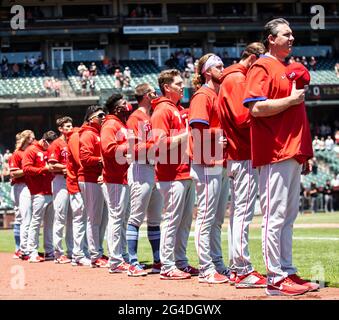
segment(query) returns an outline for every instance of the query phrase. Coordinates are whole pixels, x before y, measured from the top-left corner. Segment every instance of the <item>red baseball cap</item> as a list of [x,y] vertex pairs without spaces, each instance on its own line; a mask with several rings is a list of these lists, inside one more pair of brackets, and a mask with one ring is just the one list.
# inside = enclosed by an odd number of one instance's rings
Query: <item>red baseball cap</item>
[[286,74],[289,80],[291,81],[295,80],[296,82],[296,88],[299,89],[303,89],[306,84],[307,86],[310,82],[310,74],[306,67],[302,64],[297,62],[296,62],[289,64],[286,68]]

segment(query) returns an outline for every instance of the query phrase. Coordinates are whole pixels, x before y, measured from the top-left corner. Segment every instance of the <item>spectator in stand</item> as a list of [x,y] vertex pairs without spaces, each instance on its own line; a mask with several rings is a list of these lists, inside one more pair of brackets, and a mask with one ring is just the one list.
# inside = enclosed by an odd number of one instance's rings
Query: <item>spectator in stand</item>
[[90,76],[96,76],[97,74],[97,67],[95,63],[96,62],[92,62],[90,68],[89,73],[90,71]]
[[82,92],[82,96],[86,96],[87,94],[87,82],[88,82],[87,78],[81,78],[81,84]]
[[23,64],[24,69],[25,73],[29,73],[30,69],[29,65],[29,61],[27,57],[28,56],[25,56]]
[[339,63],[338,61],[335,65],[334,69],[336,74],[337,78],[339,78]]
[[0,172],[1,180],[2,184],[4,182],[3,167],[3,156],[1,152],[0,153]]
[[95,95],[95,81],[93,77],[90,77],[89,81],[89,85],[90,93],[92,96]]
[[321,137],[320,141],[319,142],[319,149],[320,151],[324,151],[325,149],[325,141],[324,137]]
[[6,56],[3,56],[1,61],[1,65],[8,64],[8,60]]
[[333,177],[331,181],[331,185],[334,187],[338,187],[339,185],[339,177],[335,174],[333,174]]
[[309,63],[310,67],[313,71],[316,71],[316,66],[317,62],[314,56],[312,56]]
[[319,136],[315,136],[313,142],[312,141],[313,150],[315,151],[319,151],[320,147],[319,143],[320,141],[318,137]]
[[123,85],[124,77],[122,73],[118,67],[117,70],[116,68],[114,73],[115,81],[115,86],[117,89],[121,89]]
[[1,65],[1,74],[3,78],[7,78],[8,76],[8,74],[9,68],[7,63],[5,63]]
[[90,75],[90,71],[86,68],[82,73],[82,78],[88,80],[89,80]]
[[318,210],[318,189],[315,183],[313,181],[311,184],[309,193],[311,198],[311,207],[312,213],[316,213]]
[[296,61],[294,57],[292,56],[291,56],[288,62],[288,64],[295,63]]
[[3,180],[5,182],[9,181],[10,176],[9,159],[12,155],[12,154],[8,148],[3,156],[2,166],[2,170]]
[[52,93],[52,80],[49,78],[45,80],[44,86],[47,92],[47,95],[51,95]]
[[131,72],[128,66],[126,66],[123,73],[124,78],[128,78],[131,79]]
[[299,211],[301,215],[302,213],[303,215],[305,206],[306,198],[306,190],[302,182],[300,185],[300,204]]
[[325,212],[329,212],[327,211],[333,212],[333,185],[332,185],[330,180],[328,180],[327,179],[326,184],[323,189],[323,191],[325,203],[324,208],[325,206]]
[[335,143],[338,144],[339,144],[339,131],[338,129],[335,133]]
[[123,89],[125,91],[132,90],[132,88],[130,82],[131,81],[129,77],[124,77],[123,84],[122,90]]
[[46,74],[46,63],[42,60],[39,66],[40,66],[40,76],[45,76]]
[[12,74],[14,78],[15,76],[15,78],[19,76],[20,69],[18,64],[16,63],[14,63],[12,67]]
[[29,66],[31,70],[32,70],[36,63],[36,60],[34,56],[31,56],[31,57],[28,62],[29,62]]
[[108,73],[108,70],[110,66],[111,63],[109,58],[106,56],[105,55],[102,62],[103,64],[103,66]]
[[333,150],[334,144],[334,142],[331,136],[328,136],[325,142],[325,144],[326,150],[330,151]]
[[54,79],[52,83],[52,88],[55,96],[58,97],[60,96],[61,83],[60,82],[58,79]]
[[303,56],[301,62],[306,68],[308,68],[308,64],[307,60],[305,56]]
[[301,61],[299,57],[296,57],[295,60],[295,62],[301,63]]
[[79,67],[78,65],[77,70],[78,72],[80,77],[82,77],[84,71],[88,69],[87,68],[82,61],[81,63],[80,61]]
[[314,175],[317,175],[318,165],[316,158],[317,157],[313,157],[310,161],[311,165],[311,170]]

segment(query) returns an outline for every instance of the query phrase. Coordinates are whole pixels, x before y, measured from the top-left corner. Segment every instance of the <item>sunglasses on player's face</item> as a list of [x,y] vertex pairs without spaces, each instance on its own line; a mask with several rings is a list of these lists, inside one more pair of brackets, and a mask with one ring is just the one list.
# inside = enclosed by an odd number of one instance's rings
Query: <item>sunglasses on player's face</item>
[[105,113],[100,113],[96,115],[91,117],[90,120],[91,120],[97,117],[97,118],[101,118],[105,117]]

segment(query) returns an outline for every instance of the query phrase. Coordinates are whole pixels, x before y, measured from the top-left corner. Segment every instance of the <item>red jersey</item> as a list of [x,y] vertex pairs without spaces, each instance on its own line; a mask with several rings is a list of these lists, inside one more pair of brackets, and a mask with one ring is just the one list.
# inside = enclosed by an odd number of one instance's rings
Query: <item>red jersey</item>
[[46,195],[52,195],[51,182],[54,176],[48,170],[46,166],[47,162],[47,152],[43,150],[42,146],[37,142],[35,142],[27,148],[24,152],[22,162],[22,166],[25,174],[26,180],[27,185],[30,191],[31,195],[35,195],[39,194]]
[[195,92],[191,99],[189,110],[189,118],[188,118],[190,126],[199,123],[204,124],[209,130],[204,130],[203,133],[204,136],[200,137],[201,141],[200,140],[197,146],[191,134],[190,133],[189,146],[190,144],[189,151],[190,159],[197,164],[204,164],[209,165],[214,163],[214,160],[222,161],[224,157],[223,145],[219,143],[219,138],[223,138],[223,134],[218,116],[218,98],[217,93],[206,85],[204,85]]
[[224,69],[218,99],[219,108],[218,109],[220,122],[222,127],[225,131],[227,136],[227,159],[232,160],[250,160],[251,158],[250,123],[250,114],[248,108],[243,107],[242,99],[246,84],[246,76],[248,68],[238,63]]
[[[15,151],[9,159],[8,164],[9,162],[9,166],[10,172],[11,172],[23,169],[22,168],[22,160],[24,152],[24,151],[19,149]],[[23,176],[19,178],[13,178],[11,179],[11,183],[12,185],[22,183],[26,183],[25,178],[25,176]]]
[[[299,162],[302,163],[313,156],[312,145],[309,140],[304,138],[310,135],[309,125],[304,104],[291,107],[276,115],[268,117],[251,117],[251,138],[252,158],[254,167],[282,161],[287,159],[294,158]],[[263,101],[267,99],[277,99],[286,97],[290,95],[291,89],[289,80],[286,75],[286,64],[268,56],[264,56],[255,62],[248,72],[245,93],[243,102],[245,106],[252,101]]]
[[134,135],[137,137],[136,144],[134,150],[133,160],[138,161],[142,163],[148,163],[147,158],[147,151],[155,144],[151,136],[151,132],[152,128],[151,123],[151,118],[147,114],[142,111],[137,109],[132,113],[128,119],[127,123],[127,127],[133,130]]
[[67,147],[68,149],[67,142],[61,137],[59,137],[51,143],[48,149],[48,163],[58,163],[63,165],[67,165],[67,158],[68,152]]
[[102,173],[101,157],[100,142],[100,126],[94,123],[88,124],[82,126],[79,132],[79,153],[80,167],[78,173],[78,181],[87,182],[97,183],[98,178]]
[[156,177],[157,181],[169,181],[190,179],[190,166],[188,157],[185,157],[185,153],[187,145],[180,145],[177,148],[177,152],[169,149],[170,145],[171,137],[183,133],[186,129],[185,123],[180,112],[184,109],[180,105],[176,105],[170,100],[164,97],[162,97],[152,100],[152,106],[154,110],[151,120],[154,140],[158,143],[160,133],[166,135],[166,140],[167,154],[163,156],[161,147],[159,150],[159,160],[156,164]]
[[79,132],[80,128],[74,128],[67,136],[68,153],[67,158],[67,169],[66,186],[69,194],[75,194],[81,191],[78,184],[78,172],[80,167],[79,150]]
[[120,119],[113,115],[107,115],[101,129],[101,149],[103,160],[103,179],[105,183],[123,184],[127,184],[127,172],[129,165],[125,156],[127,151],[128,146],[127,141],[127,127],[122,123]]

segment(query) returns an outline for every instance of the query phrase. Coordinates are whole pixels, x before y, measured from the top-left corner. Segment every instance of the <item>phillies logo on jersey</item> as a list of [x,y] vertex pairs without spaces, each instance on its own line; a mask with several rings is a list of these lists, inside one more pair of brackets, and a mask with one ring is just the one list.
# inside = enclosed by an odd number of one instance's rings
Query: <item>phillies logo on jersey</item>
[[66,147],[62,149],[60,155],[61,153],[61,157],[66,160],[67,160],[68,152],[67,153],[67,148]]
[[145,121],[143,128],[146,133],[150,132],[152,128],[150,123],[147,121]]

